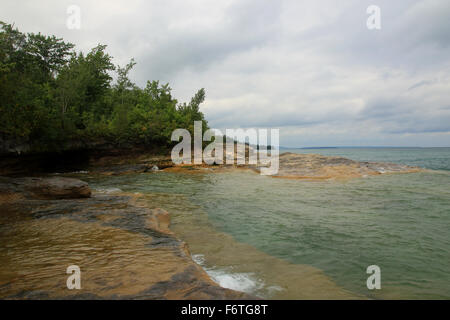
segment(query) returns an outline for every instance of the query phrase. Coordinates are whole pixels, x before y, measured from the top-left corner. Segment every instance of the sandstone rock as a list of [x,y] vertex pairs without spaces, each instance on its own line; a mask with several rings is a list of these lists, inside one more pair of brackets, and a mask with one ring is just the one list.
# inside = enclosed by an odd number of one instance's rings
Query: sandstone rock
[[354,178],[372,175],[377,175],[387,173],[403,173],[416,172],[422,170],[421,168],[392,163],[366,162],[356,161],[341,157],[337,157],[325,156],[317,154],[306,154],[284,153],[279,156],[279,168],[278,173],[274,175],[275,177],[305,179],[343,179]]
[[35,199],[66,199],[87,198],[91,196],[91,191],[87,183],[78,179],[61,177],[41,178],[4,178],[0,179],[0,194],[7,194],[18,193],[23,194],[24,197]]
[[[364,177],[372,175],[376,175],[394,173],[409,173],[422,171],[426,169],[393,163],[356,161],[342,157],[333,157],[316,154],[300,154],[287,152],[279,155],[279,170],[273,177],[281,178],[296,179],[322,180],[345,179]],[[182,164],[169,168],[164,171],[171,172],[196,173],[205,173],[205,169],[211,172],[221,172],[233,170],[250,170],[258,172],[264,167],[270,166],[271,162],[263,164],[261,162],[256,165],[248,164],[248,158],[245,165],[224,164],[213,166],[209,166],[205,164],[198,165]]]
[[147,222],[150,228],[152,228],[163,231],[164,232],[169,232],[170,220],[170,214],[165,210],[158,208],[154,209],[151,209],[150,218],[149,216],[148,222]]
[[36,198],[53,199],[64,199],[83,198],[87,198],[91,196],[91,191],[87,183],[78,179],[58,177],[56,178],[45,178],[37,179],[33,178],[33,182],[26,186],[26,189],[31,191],[35,196]]
[[[6,248],[0,254],[0,299],[250,299],[255,298],[244,293],[223,288],[212,281],[204,270],[192,260],[187,244],[179,239],[169,230],[170,216],[168,212],[162,209],[150,209],[148,200],[142,195],[125,193],[112,195],[95,193],[92,197],[83,199],[66,199],[60,200],[26,197],[15,197],[21,190],[26,193],[34,192],[34,187],[43,186],[45,195],[54,194],[55,189],[60,190],[64,186],[81,187],[83,184],[58,179],[54,180],[30,178],[24,179],[8,179],[0,178],[0,191],[8,186],[13,189],[9,195],[10,202],[0,204],[0,248]],[[67,275],[66,268],[70,265],[76,265],[80,267],[82,274],[80,290],[68,290],[66,286]],[[30,187],[32,181],[32,191],[25,190],[24,185]],[[58,190],[58,196],[67,194]]]

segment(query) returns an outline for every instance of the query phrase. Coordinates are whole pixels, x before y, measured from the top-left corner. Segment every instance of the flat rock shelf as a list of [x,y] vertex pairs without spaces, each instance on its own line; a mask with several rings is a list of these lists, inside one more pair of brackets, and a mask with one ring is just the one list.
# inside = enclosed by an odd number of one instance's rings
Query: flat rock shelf
[[[77,179],[59,178],[27,178],[15,179],[3,178],[0,182],[0,243],[0,266],[0,298],[5,299],[240,299],[251,298],[246,294],[223,288],[212,281],[203,269],[192,260],[187,244],[176,237],[169,229],[170,214],[162,209],[149,209],[144,199],[138,194],[109,195],[92,193],[87,184]],[[66,285],[67,278],[66,269],[72,265],[77,265],[81,271],[81,290],[69,290]],[[48,187],[36,191],[36,185]]]

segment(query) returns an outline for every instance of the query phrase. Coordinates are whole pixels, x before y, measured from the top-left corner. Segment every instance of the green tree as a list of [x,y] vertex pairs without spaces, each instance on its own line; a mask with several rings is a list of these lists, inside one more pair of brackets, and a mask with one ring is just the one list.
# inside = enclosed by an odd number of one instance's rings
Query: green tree
[[[111,56],[106,52],[106,45],[98,45],[87,53],[73,51],[74,45],[53,36],[47,36],[40,34],[24,34],[12,25],[0,22],[0,139],[9,138],[25,140],[31,144],[35,151],[62,150],[73,145],[72,141],[91,143],[99,139],[108,140],[113,143],[124,142],[133,144],[167,146],[172,144],[170,139],[172,131],[177,128],[186,128],[193,131],[193,121],[203,121],[205,130],[208,126],[200,107],[205,98],[205,89],[200,89],[188,103],[179,104],[172,94],[169,84],[162,84],[158,81],[148,81],[145,88],[139,88],[130,79],[129,73],[135,65],[134,59],[124,66],[114,67]],[[117,81],[113,86],[111,72],[117,69]]]

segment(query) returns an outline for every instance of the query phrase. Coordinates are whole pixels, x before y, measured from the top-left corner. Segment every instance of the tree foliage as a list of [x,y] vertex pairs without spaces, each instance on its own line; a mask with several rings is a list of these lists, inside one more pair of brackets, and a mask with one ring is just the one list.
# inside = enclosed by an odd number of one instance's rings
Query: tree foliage
[[[193,122],[197,120],[202,121],[207,129],[207,123],[199,107],[205,98],[205,89],[200,89],[188,103],[179,104],[172,96],[170,86],[156,81],[148,81],[145,88],[139,88],[129,79],[129,74],[135,65],[134,59],[124,66],[114,66],[111,55],[107,54],[105,45],[98,45],[86,54],[74,51],[74,45],[56,37],[30,33],[26,34],[22,33],[12,25],[0,21],[0,135],[9,138],[19,138],[26,141],[37,151],[60,150],[71,148],[75,142],[84,142],[88,144],[99,140],[120,143],[155,145],[170,145],[171,132],[177,128],[185,128],[193,132]],[[116,80],[113,84],[113,72],[117,73]]]

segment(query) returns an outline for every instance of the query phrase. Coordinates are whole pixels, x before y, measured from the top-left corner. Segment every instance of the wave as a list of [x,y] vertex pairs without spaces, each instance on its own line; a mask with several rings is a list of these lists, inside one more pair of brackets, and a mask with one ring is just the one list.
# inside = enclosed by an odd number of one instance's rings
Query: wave
[[200,254],[192,255],[192,259],[203,268],[213,281],[222,287],[263,297],[270,296],[273,291],[282,291],[282,287],[274,286],[267,287],[262,279],[260,279],[253,273],[245,273],[233,272],[229,269],[232,267],[226,268],[206,267],[204,255]]

